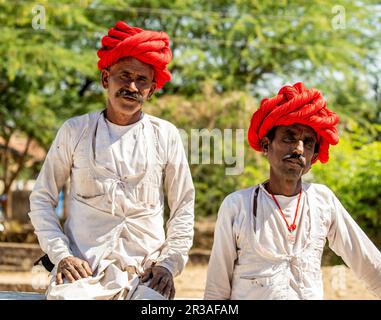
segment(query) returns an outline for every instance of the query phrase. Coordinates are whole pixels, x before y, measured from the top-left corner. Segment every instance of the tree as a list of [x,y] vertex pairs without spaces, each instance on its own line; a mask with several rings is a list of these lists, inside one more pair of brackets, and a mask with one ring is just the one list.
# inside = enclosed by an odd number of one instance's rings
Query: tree
[[[44,147],[48,147],[58,127],[65,118],[90,110],[101,105],[101,90],[93,90],[89,96],[90,85],[97,77],[94,52],[83,48],[78,52],[78,37],[74,34],[63,37],[54,30],[49,30],[49,24],[45,30],[33,30],[32,23],[34,3],[20,2],[15,6],[11,2],[0,1],[1,40],[0,51],[2,58],[0,62],[0,135],[5,141],[0,154],[1,167],[0,172],[5,194],[9,193],[11,185],[23,169],[27,160],[27,154],[31,141],[36,140]],[[47,9],[46,16],[55,17],[47,20],[51,23],[63,26],[62,22],[71,23],[79,29],[89,27],[89,23],[83,18],[82,9],[71,11],[64,7],[60,8],[48,7],[45,1]],[[9,147],[9,142],[12,136],[17,133],[22,133],[28,142],[23,154],[15,154]]]

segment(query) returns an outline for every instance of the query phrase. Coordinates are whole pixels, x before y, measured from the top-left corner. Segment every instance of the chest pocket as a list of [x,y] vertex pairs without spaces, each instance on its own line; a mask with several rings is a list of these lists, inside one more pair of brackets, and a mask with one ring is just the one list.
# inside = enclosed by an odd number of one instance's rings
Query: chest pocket
[[127,184],[126,192],[126,196],[131,198],[131,200],[141,207],[148,208],[154,208],[161,203],[160,199],[162,195],[161,187],[162,183],[161,180],[163,175],[162,172],[162,166],[156,165],[140,182],[135,185],[131,185]]
[[73,189],[76,196],[80,197],[87,200],[92,198],[97,197],[104,195],[104,189],[102,183],[93,177],[88,167],[81,168],[73,168],[71,177]]

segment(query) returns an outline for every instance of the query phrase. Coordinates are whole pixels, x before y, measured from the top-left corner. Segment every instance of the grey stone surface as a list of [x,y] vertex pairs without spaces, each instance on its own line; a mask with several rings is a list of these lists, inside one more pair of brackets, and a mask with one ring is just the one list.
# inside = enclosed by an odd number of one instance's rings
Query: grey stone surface
[[45,300],[45,298],[43,294],[27,292],[18,292],[4,291],[0,291],[0,300]]

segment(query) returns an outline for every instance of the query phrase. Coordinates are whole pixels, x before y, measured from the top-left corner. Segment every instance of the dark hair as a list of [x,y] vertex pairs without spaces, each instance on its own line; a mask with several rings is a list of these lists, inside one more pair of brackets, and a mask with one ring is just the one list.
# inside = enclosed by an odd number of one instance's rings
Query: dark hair
[[[274,126],[272,129],[267,132],[266,136],[270,141],[271,143],[274,140],[275,136],[276,130],[278,127],[279,126]],[[319,151],[319,144],[317,141],[315,144],[314,153],[318,153]]]
[[277,128],[277,126],[274,126],[272,129],[267,132],[266,136],[270,141],[271,143],[275,137],[275,133]]

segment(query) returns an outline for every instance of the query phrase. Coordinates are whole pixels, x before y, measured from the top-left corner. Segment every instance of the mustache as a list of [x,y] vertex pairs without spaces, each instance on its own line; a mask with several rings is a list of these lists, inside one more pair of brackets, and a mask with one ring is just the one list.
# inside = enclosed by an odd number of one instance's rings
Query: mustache
[[295,159],[296,159],[299,165],[303,168],[306,166],[305,163],[304,157],[300,154],[294,153],[290,154],[289,154],[283,157],[282,160]]
[[141,104],[143,104],[144,100],[143,96],[140,93],[136,92],[132,92],[129,90],[125,88],[120,88],[115,94],[115,95],[118,99],[119,97],[128,98],[135,100]]

